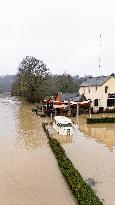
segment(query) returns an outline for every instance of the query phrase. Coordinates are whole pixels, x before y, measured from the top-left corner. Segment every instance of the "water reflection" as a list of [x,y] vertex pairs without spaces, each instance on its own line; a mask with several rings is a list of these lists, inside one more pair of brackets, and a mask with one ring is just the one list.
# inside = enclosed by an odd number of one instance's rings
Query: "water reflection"
[[46,136],[43,134],[43,130],[41,124],[42,126],[42,119],[39,117],[34,114],[36,113],[32,113],[30,105],[23,102],[20,106],[18,111],[17,114],[18,132],[18,143],[20,143],[26,146],[27,149],[34,149],[40,147],[45,144],[46,144],[47,140]]
[[[73,135],[74,143],[72,144],[67,144],[63,145],[64,148],[68,156],[72,161],[74,165],[79,171],[83,177],[87,181],[88,178],[92,179],[96,182],[94,187],[92,187],[102,201],[104,198],[104,205],[114,205],[115,203],[115,196],[114,192],[115,188],[115,138],[115,123],[111,124],[87,124],[86,121],[87,115],[83,115],[85,116],[80,116],[78,120],[76,119],[78,118],[72,118],[73,121],[79,125],[79,129],[77,130],[75,135]],[[104,116],[110,116],[114,118],[115,114],[107,114]],[[92,117],[102,117],[102,115],[95,115]]]
[[42,123],[41,118],[35,115],[31,110],[31,106],[13,97],[13,98],[8,94],[2,94],[0,97],[0,181],[1,185],[0,194],[0,205],[2,204],[6,205],[10,204],[15,205],[35,205],[39,204],[56,205],[63,204],[70,205],[75,205],[76,203],[69,189],[66,185],[65,181],[58,168],[57,163],[50,149],[46,144],[47,142],[47,138],[42,128],[41,123]]
[[74,143],[73,136],[71,135],[66,135],[68,136],[59,134],[56,132],[53,134],[53,137],[57,139],[62,145],[65,144],[70,144]]
[[[75,119],[73,119],[79,126],[80,131],[84,133],[86,137],[90,138],[94,138],[97,142],[105,144],[109,149],[113,150],[113,148],[115,144],[115,124],[113,123],[94,124],[87,124],[86,120],[88,116],[89,115],[83,115],[85,116],[81,116],[80,115],[79,120]],[[96,118],[97,117],[102,117],[102,114],[97,114],[99,115],[93,115],[92,117]],[[105,116],[114,117],[115,117],[115,114],[105,114]]]

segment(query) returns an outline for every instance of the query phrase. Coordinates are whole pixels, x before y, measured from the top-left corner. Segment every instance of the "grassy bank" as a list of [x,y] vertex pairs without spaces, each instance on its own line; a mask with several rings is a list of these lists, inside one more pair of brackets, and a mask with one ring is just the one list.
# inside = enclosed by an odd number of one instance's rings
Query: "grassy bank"
[[72,192],[76,198],[80,205],[102,205],[102,203],[91,188],[84,180],[78,171],[78,170],[75,169],[72,163],[68,157],[67,156],[64,149],[63,148],[58,141],[58,140],[51,137],[50,136],[47,129],[46,130],[45,123],[43,123],[43,127],[47,135],[49,140],[49,144],[57,160],[58,164],[59,167],[69,186]]

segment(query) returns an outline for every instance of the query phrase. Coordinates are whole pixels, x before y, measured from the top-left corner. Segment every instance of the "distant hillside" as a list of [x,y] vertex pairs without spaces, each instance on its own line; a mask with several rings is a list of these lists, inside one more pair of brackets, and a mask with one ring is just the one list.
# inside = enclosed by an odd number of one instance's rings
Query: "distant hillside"
[[11,91],[11,88],[13,83],[15,79],[15,75],[7,75],[3,76],[0,76],[0,91],[3,92],[7,92]]

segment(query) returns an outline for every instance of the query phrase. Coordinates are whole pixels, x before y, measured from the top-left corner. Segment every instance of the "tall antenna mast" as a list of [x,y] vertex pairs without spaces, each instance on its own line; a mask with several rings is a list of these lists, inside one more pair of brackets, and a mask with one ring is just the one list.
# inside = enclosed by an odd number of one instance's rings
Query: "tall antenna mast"
[[[100,34],[99,38],[99,42],[100,54],[101,56],[101,52],[102,42],[102,35]],[[99,74],[101,70],[101,57],[99,57]]]

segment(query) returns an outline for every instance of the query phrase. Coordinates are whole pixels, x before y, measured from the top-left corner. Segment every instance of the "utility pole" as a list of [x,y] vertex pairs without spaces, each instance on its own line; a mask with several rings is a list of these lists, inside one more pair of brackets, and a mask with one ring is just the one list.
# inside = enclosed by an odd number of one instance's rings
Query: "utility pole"
[[101,72],[102,64],[101,54],[102,42],[102,34],[100,34],[99,39],[99,51],[100,49],[99,54],[100,52],[99,57],[99,66],[98,64],[99,70],[99,76]]

